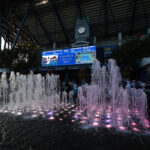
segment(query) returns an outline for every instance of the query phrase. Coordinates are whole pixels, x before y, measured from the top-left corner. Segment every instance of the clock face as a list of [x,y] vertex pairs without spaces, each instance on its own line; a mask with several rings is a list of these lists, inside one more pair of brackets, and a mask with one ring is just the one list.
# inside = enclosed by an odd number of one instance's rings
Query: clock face
[[80,27],[79,26],[78,31],[79,34],[83,34],[85,31],[85,27]]

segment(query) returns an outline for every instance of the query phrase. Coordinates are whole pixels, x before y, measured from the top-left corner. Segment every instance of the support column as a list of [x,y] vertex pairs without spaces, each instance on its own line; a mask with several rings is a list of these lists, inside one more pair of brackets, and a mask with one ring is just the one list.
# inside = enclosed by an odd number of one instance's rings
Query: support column
[[3,49],[6,49],[6,44],[8,40],[8,31],[5,36],[5,41]]
[[122,38],[122,33],[120,31],[118,34],[118,46],[121,46],[122,42],[121,44]]
[[53,49],[57,48],[56,47],[56,42],[53,42]]
[[33,4],[33,2],[32,0],[29,4],[29,5],[26,11],[24,16],[20,25],[19,31],[18,31],[14,41],[12,45],[12,49],[15,47],[18,40],[20,34],[25,23],[27,17],[29,13],[30,9]]
[[96,36],[94,36],[93,41],[94,45],[96,45]]
[[1,46],[2,43],[2,39],[1,41],[2,37],[2,10],[0,8],[0,51],[2,48],[2,44]]
[[148,28],[147,31],[147,37],[150,37],[150,28]]

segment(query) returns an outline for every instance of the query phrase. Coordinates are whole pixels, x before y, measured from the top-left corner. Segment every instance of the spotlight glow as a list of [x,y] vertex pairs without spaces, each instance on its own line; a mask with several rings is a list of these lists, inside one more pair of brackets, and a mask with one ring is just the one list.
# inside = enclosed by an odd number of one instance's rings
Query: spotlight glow
[[147,128],[150,128],[150,125],[149,124],[145,124],[146,129]]
[[110,124],[106,125],[106,128],[112,128],[112,126],[113,125]]
[[136,126],[137,124],[134,122],[131,123],[132,126]]
[[99,118],[94,118],[94,121],[99,121]]
[[39,114],[42,115],[45,113],[42,111],[40,111]]
[[35,118],[39,116],[36,114],[34,114],[30,117]]
[[84,116],[83,115],[82,119],[87,120],[89,118]]
[[117,120],[122,120],[122,118],[120,117],[118,117]]
[[53,115],[53,111],[51,111],[47,114],[49,115]]
[[133,130],[137,132],[141,132],[140,131],[139,129],[134,127]]
[[99,126],[99,123],[98,122],[94,122],[93,121],[92,126]]
[[52,120],[56,119],[52,116],[48,119]]
[[59,118],[59,121],[63,121],[63,118]]
[[18,112],[17,115],[22,115],[22,113],[20,112]]
[[110,115],[106,115],[106,119],[107,117],[108,119],[112,117]]
[[120,126],[119,129],[121,130],[125,130],[127,129],[123,126]]
[[110,123],[111,121],[111,119],[106,119],[105,121],[106,123]]
[[8,110],[5,110],[4,113],[8,113]]
[[99,117],[99,114],[95,114],[95,117]]
[[86,121],[82,120],[79,122],[82,124],[86,123]]

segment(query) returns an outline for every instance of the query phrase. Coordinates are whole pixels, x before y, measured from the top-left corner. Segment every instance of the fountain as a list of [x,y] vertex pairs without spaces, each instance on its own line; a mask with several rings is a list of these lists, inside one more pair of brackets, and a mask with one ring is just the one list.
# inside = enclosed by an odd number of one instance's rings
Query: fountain
[[83,85],[79,87],[78,93],[78,97],[79,101],[77,110],[74,117],[81,123],[83,128],[98,127],[115,128],[122,131],[128,131],[130,130],[138,132],[143,131],[148,133],[149,129],[150,129],[150,125],[148,121],[147,110],[147,97],[145,93],[142,89],[128,88],[124,89],[121,83],[122,79],[119,68],[116,64],[115,60],[110,59],[107,66],[100,66],[100,62],[97,60],[94,61],[92,68],[92,78],[91,85],[85,86]]
[[92,77],[90,85],[83,85],[78,88],[77,108],[73,103],[73,96],[71,90],[68,94],[66,91],[60,92],[59,79],[59,75],[51,75],[47,74],[45,77],[40,74],[33,74],[33,71],[27,75],[23,75],[18,73],[11,72],[9,79],[5,72],[1,75],[0,82],[0,113],[8,113],[13,115],[22,116],[25,118],[34,118],[41,117],[46,119],[53,120],[57,117],[59,121],[62,121],[69,116],[70,117],[74,116],[70,121],[73,123],[80,123],[82,127],[87,129],[95,127],[115,128],[117,130],[126,132],[128,131],[149,133],[150,125],[148,120],[147,109],[147,97],[145,93],[142,89],[128,88],[123,88],[121,83],[122,79],[119,68],[117,65],[115,60],[110,59],[107,66],[101,66],[99,61],[95,59],[92,66],[91,75]]
[[59,76],[55,75],[51,75],[47,74],[46,77],[42,77],[41,74],[36,74],[38,75],[33,74],[33,72],[27,75],[23,75],[19,73],[17,73],[11,72],[9,79],[7,77],[5,72],[4,72],[1,77],[0,84],[0,99],[1,105],[0,112],[4,112],[4,113],[8,112],[13,114],[20,115],[36,117],[40,115],[44,115],[49,111],[59,111],[60,108],[62,103],[61,100],[60,96],[59,83]]

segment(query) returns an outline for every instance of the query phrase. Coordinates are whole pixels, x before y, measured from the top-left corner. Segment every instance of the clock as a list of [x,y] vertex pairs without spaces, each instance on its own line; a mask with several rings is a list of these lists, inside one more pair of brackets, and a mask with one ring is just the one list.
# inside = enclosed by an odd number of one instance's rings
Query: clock
[[82,26],[78,28],[78,33],[81,34],[85,33],[85,27]]

